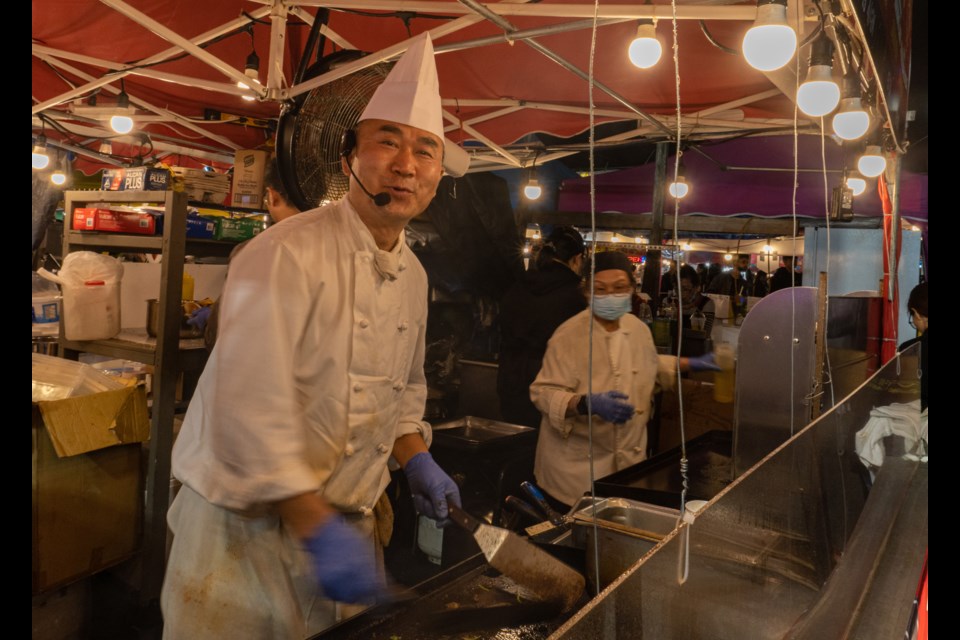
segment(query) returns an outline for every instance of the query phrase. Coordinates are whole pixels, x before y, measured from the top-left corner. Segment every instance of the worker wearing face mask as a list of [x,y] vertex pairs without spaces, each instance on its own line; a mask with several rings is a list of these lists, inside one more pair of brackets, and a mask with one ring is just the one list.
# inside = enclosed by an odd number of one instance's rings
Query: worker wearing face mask
[[[590,487],[591,429],[592,422],[592,452],[594,477],[599,478],[645,460],[647,447],[647,423],[650,417],[654,393],[660,389],[672,387],[677,376],[677,357],[658,354],[649,328],[629,312],[635,284],[632,264],[624,253],[614,251],[596,253],[592,305],[559,326],[549,341],[541,370],[530,389],[531,399],[542,415],[535,460],[535,478],[556,508],[568,510]],[[718,370],[711,353],[699,357],[679,359],[680,371]]]

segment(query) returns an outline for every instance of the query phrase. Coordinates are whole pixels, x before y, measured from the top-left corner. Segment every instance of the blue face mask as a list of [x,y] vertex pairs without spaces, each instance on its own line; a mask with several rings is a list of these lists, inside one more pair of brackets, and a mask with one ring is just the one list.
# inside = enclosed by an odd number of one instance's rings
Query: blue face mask
[[631,310],[631,305],[632,301],[629,293],[623,294],[595,295],[594,300],[593,313],[600,318],[610,321],[616,320]]

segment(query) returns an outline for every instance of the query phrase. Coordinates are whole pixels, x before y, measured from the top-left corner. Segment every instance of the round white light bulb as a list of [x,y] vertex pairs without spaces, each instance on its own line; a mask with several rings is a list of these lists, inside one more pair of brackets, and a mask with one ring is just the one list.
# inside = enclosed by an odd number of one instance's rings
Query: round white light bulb
[[863,156],[858,161],[858,168],[859,172],[862,176],[871,178],[876,177],[883,173],[886,167],[886,160],[882,154],[879,145],[868,145]]
[[49,156],[45,153],[34,151],[32,154],[32,168],[40,170],[45,169],[49,164],[50,160]]
[[832,78],[832,68],[825,65],[813,65],[809,70],[806,81],[800,87],[797,94],[797,105],[806,115],[817,117],[827,115],[836,108],[840,100],[840,88]]
[[542,189],[539,185],[536,180],[531,180],[524,188],[524,194],[527,199],[531,200],[535,200],[539,199],[542,194]]
[[854,196],[858,196],[866,190],[866,181],[864,178],[857,176],[849,176],[846,180],[846,185],[852,192]]
[[783,67],[795,54],[797,47],[797,37],[795,32],[786,22],[786,6],[779,4],[765,4],[757,8],[757,17],[753,26],[745,34],[742,44],[742,52],[747,62],[753,67],[762,71],[772,71]]
[[724,256],[724,260],[727,261],[731,261],[732,259],[732,254],[726,253]]
[[870,121],[869,114],[862,108],[860,98],[843,98],[841,102],[840,109],[833,119],[832,127],[835,134],[845,140],[855,140],[863,136],[869,127]]
[[54,184],[59,185],[63,185],[66,181],[66,175],[62,171],[58,170],[51,174],[51,180]]
[[651,24],[643,24],[638,27],[637,36],[629,45],[628,56],[632,64],[638,68],[645,69],[652,67],[658,62],[662,54],[662,47],[660,43],[656,38],[655,27]]
[[127,116],[112,116],[110,120],[110,126],[116,133],[123,134],[129,133],[134,127],[133,119]]
[[670,184],[668,190],[671,196],[678,199],[685,197],[689,192],[689,187],[684,178],[680,177],[677,181]]

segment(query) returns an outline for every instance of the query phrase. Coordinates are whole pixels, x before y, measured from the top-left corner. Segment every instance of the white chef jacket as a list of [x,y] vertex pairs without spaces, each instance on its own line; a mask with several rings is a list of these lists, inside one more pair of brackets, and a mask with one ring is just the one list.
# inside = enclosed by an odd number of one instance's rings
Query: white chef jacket
[[[542,415],[535,458],[535,478],[549,494],[572,506],[590,487],[590,445],[587,416],[565,417],[570,398],[589,393],[590,375],[588,365],[592,361],[592,393],[620,390],[636,408],[634,416],[624,424],[616,425],[593,415],[593,461],[595,478],[600,478],[646,459],[647,425],[652,409],[653,394],[660,388],[672,388],[676,377],[676,357],[658,355],[649,328],[635,316],[627,314],[620,318],[620,328],[610,333],[596,321],[588,308],[560,325],[549,341],[540,372],[530,388],[531,399]],[[588,330],[593,327],[593,353],[590,359]]]
[[[419,432],[429,447],[432,431],[422,419],[427,392],[423,368],[427,311],[427,275],[401,236],[393,252],[381,251],[349,202],[342,200],[295,216],[258,234],[231,263],[221,303],[219,337],[200,378],[173,450],[172,475],[209,503],[245,519],[261,517],[280,527],[270,503],[311,491],[319,491],[331,505],[344,512],[368,516],[389,481],[388,461],[395,440],[402,435]],[[176,538],[163,588],[179,591],[184,598],[164,597],[165,605],[179,606],[180,601],[196,597],[196,585],[211,569],[183,565],[208,556],[198,551],[199,538],[211,535],[176,514],[196,511],[175,505],[170,509],[169,523],[176,536],[198,539],[191,551],[178,554]],[[292,579],[280,562],[272,579],[287,585]],[[243,574],[264,581],[263,561]],[[223,553],[222,562],[254,562]],[[217,528],[237,535],[235,523]],[[214,567],[224,576],[237,568]],[[236,638],[251,633],[238,626]],[[177,584],[167,585],[175,568]],[[178,615],[164,607],[165,617]],[[225,535],[222,543],[235,543]]]

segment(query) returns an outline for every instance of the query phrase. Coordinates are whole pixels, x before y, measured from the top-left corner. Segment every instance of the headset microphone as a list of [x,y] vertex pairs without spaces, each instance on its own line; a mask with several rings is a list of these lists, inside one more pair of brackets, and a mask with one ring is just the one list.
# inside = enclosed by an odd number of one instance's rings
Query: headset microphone
[[382,192],[375,195],[366,189],[353,170],[348,157],[356,145],[356,131],[349,129],[343,132],[341,139],[341,149],[340,153],[341,157],[346,158],[348,169],[364,193],[373,200],[374,204],[381,207],[385,206],[391,202],[391,197],[389,193]]
[[387,205],[391,202],[391,198],[390,194],[386,192],[382,192],[375,195],[366,189],[353,170],[348,160],[348,169],[364,193],[372,199],[375,205],[382,207]]

